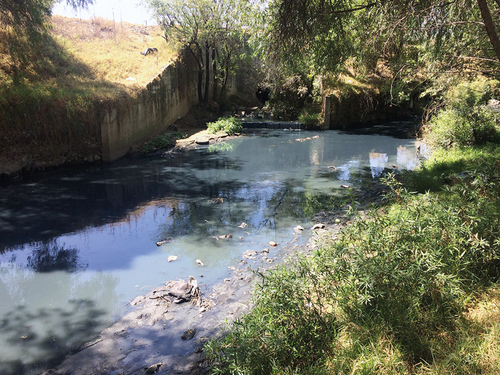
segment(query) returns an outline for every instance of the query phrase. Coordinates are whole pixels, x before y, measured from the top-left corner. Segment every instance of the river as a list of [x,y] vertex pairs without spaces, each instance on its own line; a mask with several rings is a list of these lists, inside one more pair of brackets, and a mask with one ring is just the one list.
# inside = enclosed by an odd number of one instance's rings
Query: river
[[[205,291],[225,277],[229,267],[236,264],[246,250],[261,250],[272,241],[283,243],[293,238],[293,226],[311,227],[311,215],[322,209],[331,209],[338,198],[363,187],[389,170],[413,169],[417,164],[415,140],[380,134],[385,131],[394,134],[394,127],[381,126],[364,133],[352,134],[339,131],[318,132],[274,130],[252,133],[229,141],[166,157],[127,158],[108,165],[66,168],[26,175],[0,185],[0,375],[37,373],[61,361],[64,355],[77,349],[130,310],[130,300],[169,280],[185,279],[194,274]],[[415,124],[400,123],[391,125],[401,129],[408,129]],[[279,257],[279,250],[271,249],[270,256]],[[310,231],[305,230],[301,241],[306,241]],[[216,239],[229,234],[233,237],[227,240]],[[178,256],[175,261],[168,261],[168,256]]]

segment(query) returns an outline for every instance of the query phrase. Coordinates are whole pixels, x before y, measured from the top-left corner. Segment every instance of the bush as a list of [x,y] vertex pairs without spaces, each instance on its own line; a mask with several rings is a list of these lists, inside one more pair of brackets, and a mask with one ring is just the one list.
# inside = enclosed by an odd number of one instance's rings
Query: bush
[[230,135],[240,133],[242,132],[243,128],[241,121],[240,121],[234,117],[226,117],[216,120],[218,121],[212,122],[207,124],[208,131],[211,133],[216,133],[220,131],[223,131]]
[[149,154],[161,149],[165,149],[171,147],[172,145],[172,138],[169,136],[165,135],[161,135],[154,138],[145,143],[140,150],[141,155],[142,154]]
[[281,120],[296,120],[304,107],[305,103],[311,96],[310,84],[307,84],[305,79],[299,76],[293,76],[288,79],[281,85],[275,88],[272,93],[271,98],[268,103],[268,105],[272,110],[273,118]]
[[498,127],[500,120],[498,113],[490,109],[486,105],[495,92],[494,85],[496,81],[491,82],[482,80],[472,82],[463,83],[448,92],[445,98],[447,108],[439,112],[424,128],[423,135],[427,143],[434,148],[438,148],[461,147],[485,144],[489,142],[497,142],[499,137],[498,131]]

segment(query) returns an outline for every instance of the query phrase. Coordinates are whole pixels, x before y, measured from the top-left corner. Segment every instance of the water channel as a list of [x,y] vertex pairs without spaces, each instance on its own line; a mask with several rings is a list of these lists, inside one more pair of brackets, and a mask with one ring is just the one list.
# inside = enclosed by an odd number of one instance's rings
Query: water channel
[[[293,238],[293,227],[299,224],[310,229],[310,216],[321,209],[331,209],[332,198],[347,194],[343,184],[357,189],[391,169],[412,169],[418,164],[414,140],[376,134],[391,128],[382,126],[370,129],[373,134],[353,134],[337,131],[322,132],[273,130],[259,132],[173,156],[125,159],[110,165],[55,170],[31,175],[0,184],[0,374],[25,374],[38,373],[59,361],[64,354],[76,349],[129,311],[129,301],[166,281],[195,275],[205,291],[226,276],[229,267],[236,264],[246,250],[260,250],[271,241],[282,243]],[[234,238],[221,242],[213,238],[231,233]],[[414,124],[400,123],[396,127],[406,129]],[[171,254],[179,257],[171,263],[167,259]],[[306,241],[311,231],[305,231],[302,240]],[[166,239],[167,243],[157,246],[157,242]]]

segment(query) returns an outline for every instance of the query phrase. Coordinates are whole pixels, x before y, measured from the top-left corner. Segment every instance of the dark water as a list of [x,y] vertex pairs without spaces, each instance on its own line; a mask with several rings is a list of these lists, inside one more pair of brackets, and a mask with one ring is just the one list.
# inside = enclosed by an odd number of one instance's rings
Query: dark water
[[[412,169],[418,162],[415,156],[415,141],[382,135],[329,132],[277,131],[255,134],[168,158],[125,159],[114,164],[84,169],[61,170],[33,175],[0,186],[0,374],[35,373],[55,363],[66,353],[76,349],[127,312],[129,301],[166,281],[193,275],[207,288],[226,277],[229,266],[234,265],[246,249],[262,250],[271,241],[284,243],[293,237],[292,228],[298,224],[309,228],[311,215],[323,208],[331,209],[335,197],[345,194],[344,183],[357,188],[394,167]],[[232,239],[223,241],[212,238],[231,233]],[[166,238],[173,240],[159,246],[155,243]],[[170,255],[178,256],[177,261],[167,262]],[[222,203],[214,203],[214,198],[222,198]],[[311,233],[305,231],[302,241]],[[243,222],[249,226],[239,228]]]

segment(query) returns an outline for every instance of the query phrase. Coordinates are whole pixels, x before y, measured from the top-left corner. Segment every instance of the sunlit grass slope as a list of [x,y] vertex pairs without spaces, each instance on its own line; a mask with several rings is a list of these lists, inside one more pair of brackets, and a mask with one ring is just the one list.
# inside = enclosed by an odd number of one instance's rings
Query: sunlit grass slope
[[[175,53],[168,48],[162,36],[162,32],[158,26],[145,26],[135,25],[124,22],[117,22],[96,18],[88,21],[55,16],[52,17],[53,27],[51,33],[56,41],[69,53],[91,69],[95,80],[102,80],[130,87],[143,86],[153,79],[175,57]],[[153,47],[158,49],[158,53],[145,56],[141,54],[147,47]]]

